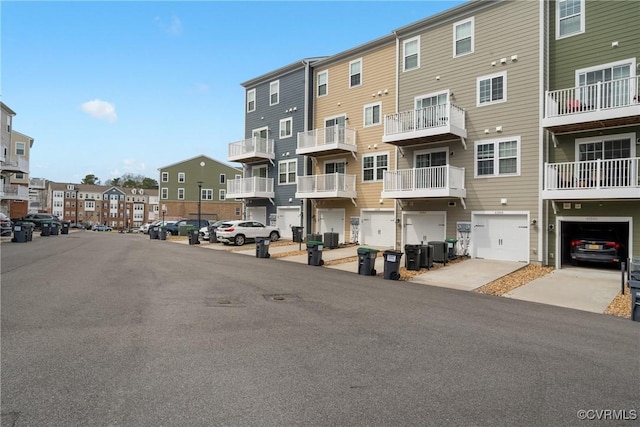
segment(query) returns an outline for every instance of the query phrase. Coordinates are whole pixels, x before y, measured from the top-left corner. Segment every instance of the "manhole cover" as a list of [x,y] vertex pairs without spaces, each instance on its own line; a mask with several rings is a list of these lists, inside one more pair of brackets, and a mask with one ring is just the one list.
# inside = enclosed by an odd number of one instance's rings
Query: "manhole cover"
[[245,307],[244,301],[238,297],[213,297],[205,299],[205,305],[208,307]]
[[299,296],[295,294],[266,294],[265,293],[264,298],[270,301],[281,302],[294,302],[299,301],[301,300]]

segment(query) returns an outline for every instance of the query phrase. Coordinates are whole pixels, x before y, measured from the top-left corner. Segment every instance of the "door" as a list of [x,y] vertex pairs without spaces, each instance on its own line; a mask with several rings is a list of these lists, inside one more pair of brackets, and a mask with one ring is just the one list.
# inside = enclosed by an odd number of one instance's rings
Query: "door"
[[291,229],[292,226],[300,226],[300,207],[277,207],[277,214],[276,225],[280,230],[281,234],[283,237],[292,232]]
[[395,245],[395,217],[393,211],[363,211],[362,216],[362,243],[370,246],[383,247],[389,247],[393,248]]
[[528,215],[524,214],[472,214],[472,231],[471,244],[473,248],[473,258],[529,262],[529,232]]
[[344,143],[345,137],[345,130],[346,116],[339,116],[325,120],[325,141],[327,144],[340,143]]
[[405,213],[404,218],[404,244],[420,244],[424,242],[425,244],[429,241],[443,241],[446,237],[446,212],[424,212]]
[[417,128],[421,129],[438,126],[446,124],[446,106],[448,98],[448,92],[415,98],[415,103],[417,124]]
[[415,169],[415,188],[421,189],[430,188],[441,188],[445,186],[446,182],[444,183],[443,168],[435,169],[426,169],[446,165],[448,160],[448,150],[440,150],[436,151],[423,151],[415,153],[414,161]]
[[246,220],[252,220],[260,222],[267,225],[267,215],[265,206],[259,206],[257,207],[247,207],[246,210],[247,217]]
[[345,209],[318,209],[317,214],[316,230],[322,235],[326,232],[334,232],[339,234],[339,239],[337,240],[341,243],[345,242],[344,232],[345,228]]

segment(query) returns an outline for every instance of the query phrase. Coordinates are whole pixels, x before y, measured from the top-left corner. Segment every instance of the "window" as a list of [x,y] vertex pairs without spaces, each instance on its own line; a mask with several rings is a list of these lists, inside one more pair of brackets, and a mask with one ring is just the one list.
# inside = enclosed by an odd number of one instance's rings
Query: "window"
[[630,158],[634,156],[632,149],[632,145],[631,140],[635,141],[635,134],[623,134],[603,136],[576,140],[577,150],[576,157],[580,162],[594,160],[606,160],[626,158]]
[[582,87],[576,94],[581,104],[583,110],[589,110],[597,108],[609,108],[625,106],[631,103],[636,93],[632,84],[629,78],[632,77],[632,70],[636,68],[635,61],[635,57],[630,59],[583,69],[576,70],[576,85]]
[[585,19],[584,12],[585,0],[558,0],[556,3],[556,39],[558,39],[582,33],[585,31]]
[[478,106],[487,105],[506,101],[506,72],[496,74],[477,78],[477,102]]
[[379,181],[383,179],[384,171],[388,170],[388,153],[380,154],[373,155],[363,156],[363,181],[368,182]]
[[222,189],[220,189],[219,192],[219,199],[220,201],[224,201],[226,198],[226,190]]
[[246,104],[247,112],[251,112],[255,111],[256,107],[256,90],[254,89],[250,89],[252,90],[247,91],[246,100]]
[[16,155],[25,155],[25,142],[22,142],[19,141],[18,143],[17,141],[15,147]]
[[219,183],[221,184],[225,184],[226,182],[226,175],[224,174],[220,174],[219,179]]
[[241,214],[241,209],[240,207],[236,207],[235,210],[235,216],[240,216]]
[[342,159],[340,160],[330,161],[325,163],[324,169],[324,173],[326,174],[330,174],[339,173],[344,174],[346,169],[346,160]]
[[492,141],[482,141],[476,142],[475,149],[475,177],[511,175],[510,176],[519,174],[519,163],[520,137],[508,138]]
[[180,183],[184,183],[185,181],[185,173],[183,172],[179,172],[178,175],[178,182]]
[[454,24],[454,57],[472,53],[474,49],[474,18],[471,18],[464,21],[461,21]]
[[202,189],[201,192],[201,200],[213,200],[213,189]]
[[240,174],[235,174],[235,179],[238,180],[242,178],[242,175]]
[[362,85],[362,59],[358,59],[350,62],[349,67],[349,74],[350,78],[349,83],[349,87],[356,87]]
[[279,134],[281,139],[284,138],[288,138],[292,136],[292,117],[280,120],[280,129]]
[[318,72],[317,89],[317,97],[326,96],[328,93],[328,71],[324,71],[319,73]]
[[177,191],[177,197],[179,200],[183,200],[185,195],[185,191],[184,188],[178,188]]
[[364,127],[370,126],[377,125],[381,124],[381,103],[376,103],[374,104],[369,104],[364,106]]
[[275,105],[279,103],[279,81],[275,81],[270,83],[270,105]]
[[15,173],[15,179],[20,180],[24,179],[24,174],[22,173]]
[[278,165],[279,184],[296,184],[297,159],[292,160],[280,161]]
[[420,36],[407,40],[403,42],[403,71],[408,71],[414,69],[419,68],[420,64],[419,50],[420,50]]

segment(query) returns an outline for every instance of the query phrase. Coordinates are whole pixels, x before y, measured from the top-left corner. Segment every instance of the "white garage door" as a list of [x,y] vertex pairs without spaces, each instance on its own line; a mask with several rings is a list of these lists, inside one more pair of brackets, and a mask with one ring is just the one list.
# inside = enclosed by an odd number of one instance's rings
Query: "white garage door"
[[426,244],[429,241],[443,241],[446,237],[446,212],[434,212],[422,211],[420,212],[405,213],[404,218],[404,236],[403,240],[404,244],[419,244],[423,242]]
[[260,207],[247,207],[247,220],[254,220],[262,223],[268,226],[267,219],[266,206]]
[[529,226],[527,214],[505,214],[472,214],[472,221],[471,244],[473,248],[473,258],[529,262]]
[[339,234],[339,243],[345,243],[345,209],[318,209],[317,214],[316,229],[318,233],[324,235],[325,232],[334,232]]
[[362,236],[362,243],[366,245],[380,247],[389,247],[393,248],[395,245],[395,220],[393,211],[363,211],[361,228]]
[[[291,226],[300,226],[300,207],[277,207],[277,216],[276,225],[280,230],[282,236],[286,238],[292,238]],[[303,234],[304,237],[304,231]]]

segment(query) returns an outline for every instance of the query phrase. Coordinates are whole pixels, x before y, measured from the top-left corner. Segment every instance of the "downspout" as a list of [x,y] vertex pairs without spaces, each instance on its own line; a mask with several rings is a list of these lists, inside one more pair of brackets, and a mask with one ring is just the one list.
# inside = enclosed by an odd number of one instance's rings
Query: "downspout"
[[[399,40],[397,32],[394,29],[393,33],[396,39],[395,60],[395,111],[397,114],[399,106]],[[394,199],[394,218],[396,222],[395,227],[395,236],[394,249],[398,250],[398,241],[400,240],[400,247],[402,249],[402,222],[398,216],[398,199]],[[394,163],[394,170],[398,171],[398,161],[399,149],[397,145],[395,148]],[[398,240],[398,229],[400,229],[400,238]]]
[[[545,158],[544,156],[545,150],[544,151],[545,132],[542,126],[542,119],[544,112],[544,99],[546,76],[546,32],[545,6],[546,2],[539,2],[539,90],[538,117],[538,138],[539,142],[538,151],[538,205],[538,215],[539,219],[537,259],[541,264],[547,256],[543,251],[547,236],[546,231],[548,227],[547,224],[548,219],[546,213],[543,209],[542,192],[544,183],[543,180],[543,166]],[[544,221],[541,219],[544,214]]]
[[[304,99],[304,126],[303,131],[306,132],[309,130],[309,111],[311,107],[309,101],[309,81],[310,63],[306,60],[301,60],[305,67]],[[309,233],[311,230],[310,226],[311,214],[308,200],[303,199],[301,203],[301,224]],[[303,157],[303,174],[304,176],[308,175],[308,158],[305,154]],[[306,212],[306,220],[307,224],[305,224],[303,218]],[[304,229],[302,235],[305,236]]]

